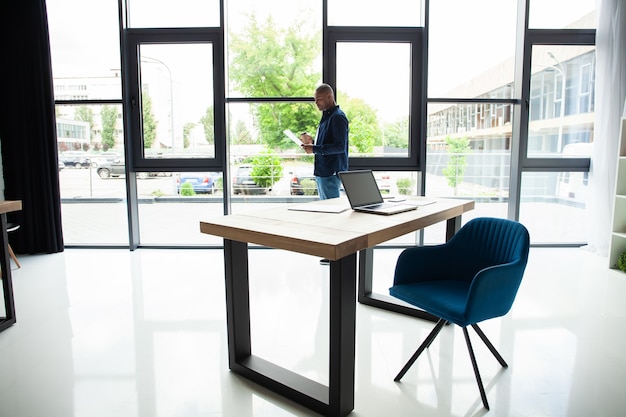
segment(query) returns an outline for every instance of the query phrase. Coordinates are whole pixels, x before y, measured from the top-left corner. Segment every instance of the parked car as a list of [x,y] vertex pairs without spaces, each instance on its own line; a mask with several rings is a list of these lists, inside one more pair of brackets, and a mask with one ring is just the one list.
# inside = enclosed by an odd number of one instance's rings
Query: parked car
[[107,162],[107,161],[100,163],[96,169],[96,171],[99,177],[105,179],[113,177],[117,177],[125,175],[125,160],[117,158],[119,159],[113,161]]
[[248,165],[243,165],[238,167],[235,175],[233,179],[233,194],[261,195],[267,193],[267,189],[258,185],[252,177],[252,166]]
[[[293,173],[290,180],[290,195],[317,195],[318,193],[315,177],[313,174],[313,166]],[[373,172],[378,186],[382,194],[389,194],[391,190],[391,178],[389,174],[385,172]]]
[[84,152],[80,151],[67,151],[59,153],[58,161],[63,163],[65,167],[84,168],[90,167],[91,163],[88,154]]
[[318,195],[318,193],[315,176],[313,174],[313,167],[311,167],[291,173],[290,184],[290,195]]
[[200,193],[213,194],[217,189],[217,181],[221,178],[221,174],[217,172],[188,172],[186,173],[180,173],[176,175],[176,181],[177,193],[180,194],[185,184],[190,184],[195,193],[200,194]]
[[[99,163],[96,168],[96,172],[100,178],[105,179],[115,177],[120,177],[125,175],[125,161],[122,157],[112,161],[107,161]],[[137,178],[141,179],[157,177],[162,176],[171,176],[171,172],[137,172]]]
[[121,158],[121,155],[116,152],[107,151],[109,152],[104,152],[96,154],[91,154],[90,159],[92,166],[97,168],[103,164],[107,163],[111,163]]

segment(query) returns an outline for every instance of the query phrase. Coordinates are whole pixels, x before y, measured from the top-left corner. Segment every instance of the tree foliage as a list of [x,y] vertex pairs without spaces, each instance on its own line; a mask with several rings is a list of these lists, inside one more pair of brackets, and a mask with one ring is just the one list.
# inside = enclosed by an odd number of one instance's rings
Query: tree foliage
[[251,133],[245,124],[242,120],[238,120],[236,123],[234,132],[231,136],[231,144],[249,144],[253,143],[253,139]]
[[93,109],[88,106],[82,105],[76,107],[74,113],[74,119],[79,121],[88,122],[89,126],[90,138],[95,126],[94,120]]
[[205,138],[208,144],[214,144],[215,136],[214,131],[215,133],[214,126],[214,106],[209,106],[206,111],[204,116],[200,120],[200,122],[203,126],[204,130]]
[[152,109],[152,101],[150,97],[146,93],[142,93],[142,105],[143,127],[143,137],[144,149],[150,149],[152,146],[156,137],[157,122],[155,119]]
[[[305,26],[306,19],[297,19],[287,28],[281,28],[270,16],[263,22],[259,22],[253,13],[244,29],[241,33],[231,33],[229,49],[233,55],[229,68],[229,75],[235,90],[248,97],[294,97],[311,96],[322,75],[314,66],[314,61],[319,55],[321,40],[321,32],[305,33],[300,29]],[[319,115],[315,107],[309,104],[287,103],[263,103],[252,106],[261,142],[272,148],[285,149],[294,145],[282,132],[287,128],[296,131],[312,131],[316,127]]]
[[104,105],[101,109],[102,133],[101,132],[103,150],[105,151],[109,149],[114,147],[116,140],[117,135],[115,130],[117,119],[117,108],[114,106]]
[[268,149],[252,158],[252,165],[251,176],[255,183],[260,186],[265,188],[269,187],[282,178],[283,167],[281,158],[277,156]]
[[372,107],[361,99],[355,98],[351,98],[344,94],[339,94],[339,97],[344,97],[341,102],[340,106],[347,116],[349,121],[350,132],[349,137],[350,147],[360,153],[371,153],[377,141],[381,136],[381,132],[378,124],[376,112]]
[[382,145],[388,146],[396,148],[400,148],[407,149],[409,141],[409,120],[408,115],[398,120],[393,123],[386,124],[384,128],[384,139]]
[[454,138],[447,136],[444,140],[447,146],[447,152],[449,153],[450,157],[446,167],[442,171],[446,178],[449,186],[454,188],[454,194],[457,194],[458,185],[462,183],[465,170],[467,164],[466,155],[470,150],[468,137]]
[[196,125],[197,124],[190,122],[188,122],[184,124],[183,129],[183,146],[185,149],[189,148],[190,144],[190,138],[191,132]]

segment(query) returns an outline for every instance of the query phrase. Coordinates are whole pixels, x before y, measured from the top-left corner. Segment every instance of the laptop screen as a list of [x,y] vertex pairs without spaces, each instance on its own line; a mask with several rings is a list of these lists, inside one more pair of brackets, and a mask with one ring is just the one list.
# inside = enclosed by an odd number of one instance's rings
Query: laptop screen
[[349,200],[352,207],[359,207],[372,204],[382,203],[383,199],[373,174],[372,170],[357,170],[351,171],[340,172],[339,175],[344,187],[345,192]]

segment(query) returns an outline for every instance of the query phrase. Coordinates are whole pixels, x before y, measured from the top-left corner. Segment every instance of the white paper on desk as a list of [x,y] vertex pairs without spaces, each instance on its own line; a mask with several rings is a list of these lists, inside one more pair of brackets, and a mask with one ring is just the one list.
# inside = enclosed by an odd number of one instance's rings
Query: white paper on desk
[[417,206],[419,206],[417,207],[429,205],[435,203],[436,201],[432,199],[424,198],[416,199],[408,198],[402,203]]
[[302,145],[302,142],[291,130],[287,129],[282,132],[287,136],[299,147]]

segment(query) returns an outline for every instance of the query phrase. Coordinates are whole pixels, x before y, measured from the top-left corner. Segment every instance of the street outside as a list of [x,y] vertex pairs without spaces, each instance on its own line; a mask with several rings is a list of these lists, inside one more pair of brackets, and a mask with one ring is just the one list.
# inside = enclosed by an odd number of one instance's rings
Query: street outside
[[[65,168],[60,173],[64,243],[71,245],[128,245],[128,216],[124,178],[99,179],[94,169]],[[199,233],[199,221],[209,217],[224,214],[222,196],[178,197],[176,191],[176,174],[172,176],[152,177],[137,180],[139,198],[139,224],[141,245],[220,245],[222,240]],[[532,201],[521,204],[520,219],[529,229],[533,243],[575,243],[584,242],[586,221],[584,208],[548,201]],[[294,200],[307,201],[312,197],[302,196],[290,196],[289,185],[290,173],[307,165],[295,165],[284,169],[283,178],[274,185],[268,195],[234,196],[231,202],[231,213],[239,213],[261,207],[266,208],[287,203]],[[507,200],[487,201],[477,200],[476,209],[464,215],[464,221],[479,216],[507,217]],[[428,176],[429,191],[428,195],[440,197],[453,197],[451,187],[445,187],[445,179]],[[432,228],[432,233],[427,233],[426,242],[442,242],[444,225]],[[395,193],[395,179],[408,173],[389,173],[396,176],[389,180],[392,186],[391,194]],[[400,243],[410,243],[411,237],[405,237]],[[466,198],[473,199],[470,194]]]

